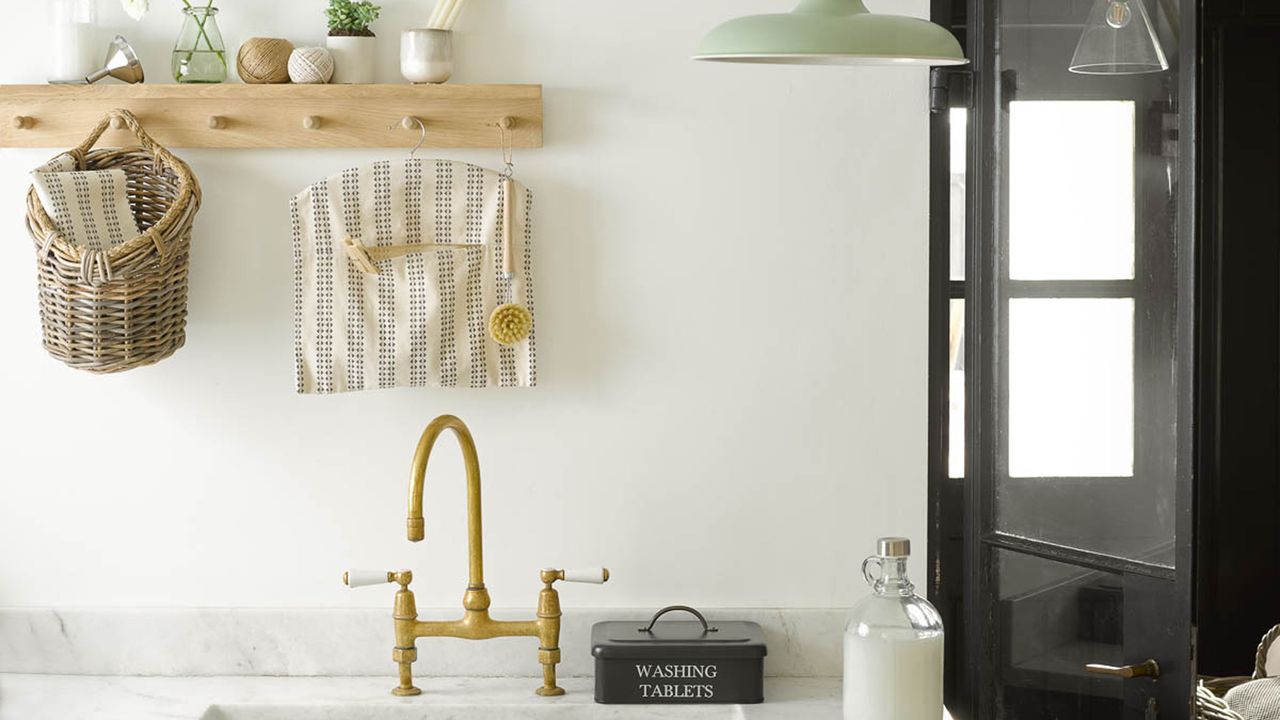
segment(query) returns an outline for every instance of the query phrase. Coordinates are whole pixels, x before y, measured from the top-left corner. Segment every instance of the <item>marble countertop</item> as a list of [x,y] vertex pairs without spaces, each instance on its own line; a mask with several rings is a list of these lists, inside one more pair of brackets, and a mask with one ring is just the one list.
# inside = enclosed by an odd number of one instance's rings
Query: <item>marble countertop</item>
[[653,706],[601,705],[593,703],[591,678],[566,678],[561,681],[568,694],[558,698],[539,698],[531,692],[538,681],[528,678],[426,678],[417,682],[424,692],[416,698],[395,698],[388,693],[395,680],[386,677],[136,677],[0,674],[0,720],[304,720],[333,720],[358,717],[362,720],[394,720],[417,718],[424,720],[578,719],[629,720],[669,718],[744,720],[837,720],[840,716],[840,681],[836,678],[775,678],[766,680],[766,702],[758,705],[679,705]]

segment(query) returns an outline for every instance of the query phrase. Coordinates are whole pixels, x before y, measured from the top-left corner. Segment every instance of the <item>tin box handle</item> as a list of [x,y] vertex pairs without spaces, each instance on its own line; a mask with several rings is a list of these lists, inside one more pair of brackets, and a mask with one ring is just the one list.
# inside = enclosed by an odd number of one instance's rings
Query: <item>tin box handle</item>
[[648,626],[637,629],[640,632],[651,633],[653,628],[661,616],[667,613],[675,611],[681,611],[689,613],[693,615],[701,622],[704,634],[711,632],[718,632],[718,628],[709,626],[708,622],[702,613],[691,607],[683,605],[672,605],[659,610],[652,618]]

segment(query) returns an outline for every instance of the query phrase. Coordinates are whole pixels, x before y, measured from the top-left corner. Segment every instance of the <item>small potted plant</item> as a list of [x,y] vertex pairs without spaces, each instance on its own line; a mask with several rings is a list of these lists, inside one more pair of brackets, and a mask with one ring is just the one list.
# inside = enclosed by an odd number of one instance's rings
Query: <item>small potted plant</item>
[[368,0],[331,0],[326,14],[328,20],[329,34],[326,44],[336,63],[332,83],[374,83],[376,72],[376,37],[369,27],[379,16],[381,8]]

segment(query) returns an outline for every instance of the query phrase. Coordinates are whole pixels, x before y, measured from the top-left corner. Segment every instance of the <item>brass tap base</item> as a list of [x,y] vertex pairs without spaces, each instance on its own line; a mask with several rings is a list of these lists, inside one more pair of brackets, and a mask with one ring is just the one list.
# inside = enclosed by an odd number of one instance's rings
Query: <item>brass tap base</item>
[[422,692],[420,688],[411,686],[407,688],[397,687],[391,691],[393,695],[405,697],[406,696],[414,696],[418,695]]
[[539,687],[536,691],[537,695],[545,697],[556,696],[560,696],[565,694],[565,690],[560,687],[554,687],[550,688],[544,687]]

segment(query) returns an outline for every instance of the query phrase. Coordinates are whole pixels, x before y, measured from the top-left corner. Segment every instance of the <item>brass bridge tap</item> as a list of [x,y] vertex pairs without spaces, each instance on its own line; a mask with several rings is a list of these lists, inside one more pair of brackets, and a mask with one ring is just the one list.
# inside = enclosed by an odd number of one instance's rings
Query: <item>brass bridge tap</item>
[[458,438],[465,465],[467,482],[469,582],[463,596],[463,617],[450,621],[418,621],[414,593],[408,588],[414,576],[407,570],[388,572],[350,571],[344,574],[344,583],[352,588],[372,584],[399,583],[393,606],[395,641],[392,657],[399,667],[399,685],[391,691],[397,696],[410,696],[422,693],[412,682],[412,664],[417,658],[416,639],[420,637],[452,637],[475,640],[503,637],[536,637],[539,641],[538,659],[543,668],[543,684],[535,691],[542,696],[563,695],[564,689],[556,685],[556,667],[561,658],[559,644],[561,613],[558,593],[554,586],[555,581],[603,583],[610,577],[606,568],[577,571],[572,570],[544,569],[539,574],[543,585],[538,598],[536,619],[524,621],[498,621],[489,616],[490,598],[484,583],[481,514],[481,482],[477,451],[469,429],[456,416],[444,415],[432,421],[423,432],[417,446],[411,470],[407,532],[408,540],[416,542],[424,539],[423,490],[427,462],[437,439],[444,430],[452,430]]

